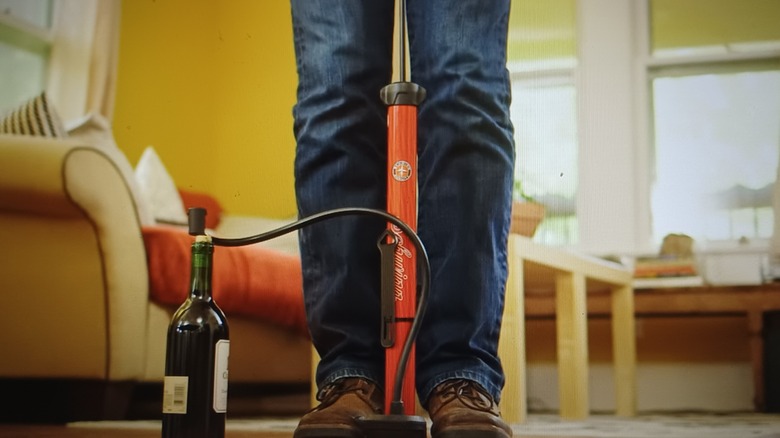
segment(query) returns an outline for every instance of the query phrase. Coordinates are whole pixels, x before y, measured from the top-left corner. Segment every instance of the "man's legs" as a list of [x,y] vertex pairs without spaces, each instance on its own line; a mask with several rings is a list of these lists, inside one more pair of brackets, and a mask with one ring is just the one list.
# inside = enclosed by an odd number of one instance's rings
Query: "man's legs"
[[[508,0],[485,2],[474,0],[408,0],[413,80],[427,89],[428,95],[419,112],[420,232],[434,266],[431,301],[417,345],[418,392],[424,401],[436,387],[483,398],[475,386],[440,384],[457,378],[480,383],[497,400],[504,378],[496,353],[506,275],[506,242],[508,230],[514,156],[509,109],[509,87],[505,64],[506,28]],[[299,79],[298,102],[295,109],[296,154],[296,188],[301,216],[340,206],[385,207],[386,109],[374,96],[390,80],[392,2],[292,0]],[[363,377],[381,384],[384,353],[379,346],[378,254],[374,245],[386,224],[365,219],[344,219],[313,226],[301,232],[305,301],[313,341],[323,356],[317,379],[321,387],[343,377]],[[473,421],[452,423],[453,416],[434,416],[434,436],[449,436],[455,425],[455,435],[478,428],[490,437],[512,435],[501,422],[478,416]],[[351,390],[349,402],[363,409],[375,408],[373,392],[362,383],[349,380],[349,385],[337,390]],[[295,436],[319,436],[316,425],[330,417],[306,415]]]
[[497,401],[504,381],[497,350],[507,269],[506,245],[509,226],[514,162],[513,129],[509,118],[510,88],[506,64],[506,43],[509,0],[408,0],[412,80],[427,89],[427,97],[420,107],[418,133],[420,187],[419,232],[426,245],[433,269],[431,299],[417,343],[417,385],[421,400],[426,401],[434,387],[451,378],[477,381]]
[[[298,101],[294,110],[297,147],[295,163],[296,191],[300,216],[305,216],[336,207],[368,207],[384,209],[386,201],[386,109],[379,97],[379,90],[390,81],[392,44],[393,2],[384,0],[291,0],[299,80]],[[376,244],[385,226],[384,221],[363,217],[335,219],[305,228],[300,233],[306,312],[313,341],[322,358],[316,375],[320,389],[342,377],[363,377],[380,384],[384,377],[384,353],[379,342],[379,256]]]

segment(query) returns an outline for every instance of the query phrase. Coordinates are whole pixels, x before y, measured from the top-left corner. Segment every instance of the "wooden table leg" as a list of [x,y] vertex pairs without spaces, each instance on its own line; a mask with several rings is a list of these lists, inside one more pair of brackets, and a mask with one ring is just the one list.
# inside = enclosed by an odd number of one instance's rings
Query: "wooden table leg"
[[316,381],[316,373],[320,357],[317,351],[313,345],[311,347],[311,368],[310,399],[310,405],[313,409],[315,407],[320,403],[317,399],[318,391],[318,387]]
[[524,299],[524,280],[523,259],[517,254],[514,239],[509,238],[509,274],[506,289],[504,310],[501,333],[499,341],[499,354],[506,378],[500,405],[502,415],[505,421],[516,424],[525,422],[527,414],[525,324]]
[[560,406],[560,417],[567,419],[582,419],[587,417],[589,413],[588,374],[587,317],[586,292],[586,281],[585,276],[579,273],[559,272],[556,276],[556,316]]
[[636,338],[633,289],[629,284],[612,289],[612,330],[614,375],[616,394],[616,415],[621,416],[636,416]]
[[765,407],[764,386],[764,369],[763,364],[764,358],[763,325],[763,312],[760,310],[752,310],[747,313],[749,340],[754,391],[754,407],[757,412],[763,412]]

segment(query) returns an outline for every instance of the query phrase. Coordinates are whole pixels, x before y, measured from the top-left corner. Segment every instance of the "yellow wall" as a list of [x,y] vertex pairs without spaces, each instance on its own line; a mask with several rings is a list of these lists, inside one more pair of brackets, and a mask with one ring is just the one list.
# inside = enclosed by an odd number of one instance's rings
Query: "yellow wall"
[[287,217],[295,214],[292,165],[294,153],[294,140],[292,132],[292,110],[297,82],[294,59],[289,3],[282,1],[233,0],[229,2],[206,0],[134,0],[123,2],[118,78],[114,125],[116,140],[134,165],[146,146],[153,145],[178,186],[207,192],[217,197],[225,209],[233,214]]
[[539,60],[553,58],[576,58],[576,5],[575,0],[512,0],[509,21],[508,51],[507,56],[510,61],[518,61]]
[[652,39],[653,48],[658,49],[680,48],[749,42],[776,41],[780,38],[780,24],[776,21],[780,14],[780,3],[776,0],[685,0],[652,0],[650,4],[651,22],[652,26],[650,34]]

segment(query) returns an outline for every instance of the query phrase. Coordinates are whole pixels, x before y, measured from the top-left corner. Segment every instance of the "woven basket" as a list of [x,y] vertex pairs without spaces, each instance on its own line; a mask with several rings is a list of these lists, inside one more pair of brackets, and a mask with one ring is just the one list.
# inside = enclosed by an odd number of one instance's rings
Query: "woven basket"
[[512,214],[510,232],[529,237],[533,236],[539,224],[543,220],[545,213],[545,209],[543,205],[531,202],[514,201],[512,207]]

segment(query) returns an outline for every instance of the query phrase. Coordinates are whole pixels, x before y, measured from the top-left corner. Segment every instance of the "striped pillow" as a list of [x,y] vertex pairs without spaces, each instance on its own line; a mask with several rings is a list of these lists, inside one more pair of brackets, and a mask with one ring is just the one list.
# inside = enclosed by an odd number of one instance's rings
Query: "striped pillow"
[[50,103],[45,93],[45,91],[4,116],[0,121],[0,133],[18,134],[27,135],[62,138],[67,136],[66,132],[60,119],[56,112]]

